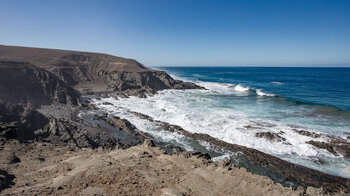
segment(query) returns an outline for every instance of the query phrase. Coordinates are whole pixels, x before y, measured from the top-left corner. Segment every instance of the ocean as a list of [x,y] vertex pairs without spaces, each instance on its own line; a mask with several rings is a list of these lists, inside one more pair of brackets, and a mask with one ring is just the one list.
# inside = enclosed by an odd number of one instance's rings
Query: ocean
[[[97,105],[102,109],[119,116],[127,119],[142,131],[149,133],[158,140],[178,145],[187,150],[197,149],[188,139],[180,134],[167,132],[148,121],[139,118],[127,111],[139,112],[150,116],[155,119],[177,125],[192,133],[204,133],[224,141],[256,149],[280,158],[284,160],[335,175],[350,177],[350,160],[340,155],[335,155],[324,149],[320,149],[306,142],[310,141],[327,142],[326,137],[314,137],[300,134],[295,131],[300,130],[336,138],[350,143],[350,68],[311,68],[247,67],[162,67],[157,69],[164,70],[175,78],[195,83],[206,88],[208,90],[169,90],[161,91],[157,95],[144,98],[131,97],[115,99],[111,97],[93,101],[97,104],[107,101],[114,105]],[[257,137],[257,133],[268,132],[277,134],[281,137],[270,140],[263,137]],[[229,153],[218,153],[214,160],[234,155]],[[202,143],[206,148],[210,149],[210,144]]]

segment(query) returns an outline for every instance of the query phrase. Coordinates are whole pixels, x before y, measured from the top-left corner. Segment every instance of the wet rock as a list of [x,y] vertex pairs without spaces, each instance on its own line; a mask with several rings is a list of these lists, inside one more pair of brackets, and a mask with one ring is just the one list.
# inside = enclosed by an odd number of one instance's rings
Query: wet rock
[[147,95],[143,93],[141,93],[137,96],[140,98],[147,98]]
[[313,141],[313,140],[311,141],[305,142],[312,145],[318,148],[325,149],[329,152],[336,156],[339,156],[337,152],[333,149],[333,146],[327,143],[323,142]]
[[275,142],[282,142],[286,140],[286,139],[280,136],[276,133],[266,132],[259,132],[254,135],[257,137],[267,139],[267,140]]
[[315,157],[311,158],[311,160],[315,163],[323,165],[325,163],[322,159]]
[[303,130],[300,130],[294,129],[292,130],[301,135],[308,136],[313,138],[317,138],[321,137],[321,134],[316,133]]
[[[276,176],[284,177],[284,181],[282,181],[285,185],[292,186],[295,188],[298,186],[304,186],[302,187],[312,186],[317,188],[324,187],[325,192],[329,192],[342,191],[348,193],[350,192],[350,187],[348,181],[348,179],[337,176],[330,175],[322,172],[299,165],[290,163],[268,154],[262,152],[257,150],[234,144],[228,143],[218,139],[214,138],[207,134],[191,133],[183,129],[179,126],[173,125],[163,122],[157,122],[169,128],[165,130],[179,133],[196,141],[205,141],[218,148],[232,152],[235,152],[240,154],[244,160],[258,168],[259,168],[269,172],[264,174],[275,180],[279,181],[282,179],[278,178],[276,180]],[[196,154],[200,152],[184,152],[184,156],[190,157],[192,153]],[[142,115],[147,119],[151,119],[153,118]],[[169,129],[174,128],[171,130]]]
[[350,159],[350,143],[344,140],[338,139],[334,139],[330,141],[330,143],[337,152],[342,155],[346,158]]
[[186,158],[194,157],[206,159],[208,160],[211,159],[210,155],[206,153],[204,153],[204,154],[198,151],[185,151],[187,152],[183,152],[182,155]]
[[93,120],[107,120],[108,116],[108,113],[104,113],[99,115],[94,115]]
[[332,138],[334,139],[329,139],[328,142],[324,142],[312,141],[306,142],[308,143],[315,146],[319,148],[325,149],[331,153],[337,156],[340,154],[344,156],[346,158],[350,158],[350,142],[349,144],[346,140],[339,138]]
[[110,94],[108,93],[102,93],[99,95],[103,98],[109,98],[110,96]]
[[91,104],[87,104],[86,109],[87,110],[97,110],[99,109],[95,106],[97,105]]

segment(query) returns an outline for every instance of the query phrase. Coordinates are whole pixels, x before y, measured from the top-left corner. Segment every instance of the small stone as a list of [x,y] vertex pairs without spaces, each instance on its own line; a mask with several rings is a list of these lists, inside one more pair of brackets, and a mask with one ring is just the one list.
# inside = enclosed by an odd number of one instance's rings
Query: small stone
[[143,145],[146,146],[151,147],[155,147],[155,145],[153,141],[154,140],[146,139],[145,138]]
[[182,196],[185,195],[177,190],[168,188],[162,188],[161,191],[162,194],[160,195],[167,195],[178,196]]
[[220,165],[223,167],[226,167],[230,165],[231,161],[229,158],[226,158],[220,161]]
[[16,153],[11,153],[7,158],[8,162],[7,160],[8,164],[13,164],[21,162],[21,160],[14,154]]

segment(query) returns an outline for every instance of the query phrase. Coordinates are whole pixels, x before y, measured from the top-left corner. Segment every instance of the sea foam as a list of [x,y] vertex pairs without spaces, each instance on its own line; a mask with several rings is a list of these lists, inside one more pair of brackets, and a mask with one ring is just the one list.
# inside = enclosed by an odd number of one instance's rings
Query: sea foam
[[[325,164],[321,166],[313,162],[314,157],[323,157],[329,162],[342,163],[343,157],[336,157],[326,150],[317,148],[307,143],[308,141],[313,140],[322,142],[327,140],[321,137],[319,138],[312,138],[308,136],[298,134],[290,124],[296,124],[304,130],[311,132],[319,133],[318,127],[313,127],[304,122],[304,118],[290,118],[296,115],[290,111],[284,111],[268,104],[274,100],[265,100],[264,104],[259,104],[258,96],[274,96],[260,90],[245,86],[226,83],[204,82],[197,82],[198,85],[204,86],[207,90],[189,90],[185,91],[171,90],[160,91],[156,95],[145,98],[139,98],[135,97],[114,99],[110,98],[93,99],[93,102],[101,109],[119,117],[127,119],[142,131],[149,133],[154,136],[158,140],[175,144],[189,150],[193,149],[190,142],[183,136],[178,134],[165,131],[148,121],[141,119],[128,111],[134,111],[148,115],[157,120],[180,126],[186,130],[193,133],[203,133],[227,142],[253,148],[284,159],[296,163],[335,174],[341,175],[341,171],[345,168],[335,168],[329,165]],[[271,141],[267,139],[256,137],[256,134],[262,132],[269,132],[280,135],[285,141]],[[256,102],[250,102],[243,97],[235,100],[233,96],[251,95],[255,93],[257,97]],[[287,117],[271,117],[272,113],[279,112]],[[229,96],[222,97],[218,96],[223,94],[232,94],[233,97]],[[104,105],[103,102],[109,102],[113,105]]]

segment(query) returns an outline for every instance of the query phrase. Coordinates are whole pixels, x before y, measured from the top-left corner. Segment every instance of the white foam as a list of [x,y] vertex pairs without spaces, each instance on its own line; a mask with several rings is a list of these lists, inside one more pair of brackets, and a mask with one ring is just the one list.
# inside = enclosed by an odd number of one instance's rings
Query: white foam
[[270,82],[277,85],[283,85],[284,83],[274,81]]
[[[236,104],[239,99],[223,103],[216,95],[219,93],[235,93],[238,85],[224,83],[200,82],[200,84],[210,90],[191,90],[185,91],[167,90],[159,92],[157,95],[145,98],[139,98],[135,97],[114,99],[115,98],[101,98],[101,100],[92,99],[94,103],[98,107],[113,114],[127,119],[141,130],[149,133],[158,138],[175,143],[186,149],[191,149],[190,145],[182,135],[181,135],[160,130],[150,123],[135,116],[129,113],[128,110],[143,113],[148,115],[155,119],[177,125],[192,133],[203,133],[227,142],[253,148],[288,160],[297,163],[305,164],[310,164],[309,157],[316,157],[320,156],[325,157],[329,160],[340,159],[327,151],[315,147],[306,143],[311,140],[326,141],[322,138],[313,138],[296,133],[290,125],[289,119],[278,120],[260,117],[259,113],[264,114],[270,109],[268,105],[264,104],[261,105],[257,104],[252,105]],[[258,138],[254,135],[259,132],[267,132],[278,133],[281,137],[285,138],[285,142],[276,142],[270,141],[264,138]],[[294,122],[298,125],[303,125],[303,129],[312,132],[317,132],[318,130],[307,126],[301,118]],[[260,96],[269,96],[271,95],[260,90],[256,90],[256,94]],[[252,90],[248,87],[240,86],[242,92],[246,92]],[[103,105],[102,102],[109,102],[114,105]],[[326,172],[329,165],[324,166]],[[272,110],[277,110],[280,108],[276,108]]]
[[247,87],[244,87],[240,85],[236,85],[234,89],[236,90],[234,91],[243,92],[247,91],[251,88]]
[[202,86],[209,90],[219,93],[228,94],[230,94],[234,92],[234,89],[235,85],[233,84],[226,83],[208,82],[196,82],[197,85]]
[[217,93],[226,94],[233,94],[238,93],[247,92],[252,89],[249,88],[251,87],[245,87],[239,84],[237,85],[228,83],[210,82],[205,82],[199,81],[194,83],[198,84],[196,85],[202,86],[209,90]]
[[215,162],[220,162],[222,160],[226,159],[230,159],[230,155],[229,154],[225,154],[217,157],[212,158],[211,160]]
[[271,94],[263,92],[259,89],[257,89],[256,92],[257,95],[262,96],[276,96],[273,94]]
[[[302,156],[315,156],[320,152],[311,145],[305,143],[311,139],[311,138],[296,133],[288,126],[281,123],[265,119],[250,119],[244,112],[226,108],[216,108],[216,100],[201,97],[201,93],[197,92],[175,91],[170,90],[163,91],[159,94],[152,97],[142,99],[134,97],[116,100],[113,98],[106,98],[95,102],[97,103],[110,102],[114,105],[98,105],[98,107],[111,111],[113,107],[124,107],[130,110],[146,114],[158,120],[181,126],[186,130],[195,133],[204,133],[227,142],[241,145],[252,148],[258,149],[271,154],[289,154],[293,153]],[[263,138],[254,137],[256,132],[267,131],[277,133],[282,130],[285,132],[282,136],[286,138],[286,142],[271,142]],[[260,121],[260,129],[248,129],[243,127],[255,124]],[[267,127],[261,126],[265,123],[273,124],[275,127]],[[205,105],[201,103],[206,102]]]
[[241,84],[236,84],[238,85],[228,83],[208,82],[196,82],[197,85],[202,86],[211,91],[216,93],[225,94],[235,94],[244,93],[244,95],[245,95],[250,92],[256,93],[256,95],[261,96],[276,96],[273,94],[264,92],[260,89],[257,89],[249,87],[242,86]]

